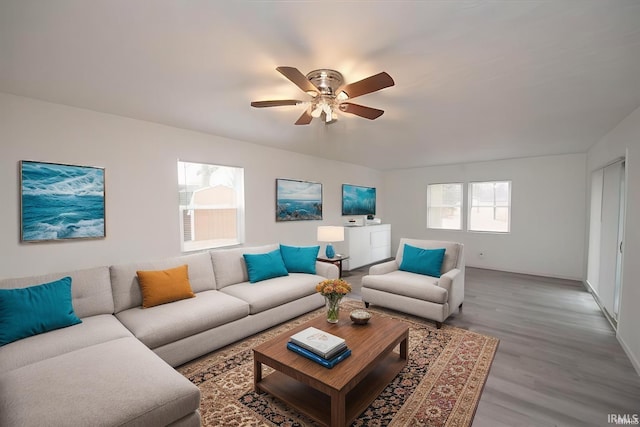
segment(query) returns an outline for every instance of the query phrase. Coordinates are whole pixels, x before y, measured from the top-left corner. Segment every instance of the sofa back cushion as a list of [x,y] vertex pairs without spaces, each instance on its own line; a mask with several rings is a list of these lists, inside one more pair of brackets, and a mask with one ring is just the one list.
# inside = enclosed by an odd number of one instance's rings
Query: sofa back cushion
[[261,246],[214,250],[210,251],[210,255],[216,280],[218,290],[230,285],[249,281],[249,278],[245,261],[243,255],[246,254],[260,254],[270,252],[279,249],[279,245],[275,244]]
[[441,274],[443,274],[455,268],[459,268],[459,264],[462,259],[462,251],[463,245],[460,243],[447,241],[427,240],[401,238],[396,257],[396,261],[399,266],[402,265],[403,254],[405,244],[422,249],[437,249],[444,248],[445,250],[444,258],[442,263]]
[[75,314],[80,318],[103,314],[113,314],[114,310],[114,305],[108,267],[104,266],[87,269],[36,276],[0,280],[0,288],[5,289],[23,288],[52,282],[67,277],[71,278],[72,303]]
[[118,313],[124,310],[142,305],[142,294],[138,280],[137,271],[153,271],[169,269],[184,265],[188,265],[188,279],[193,293],[216,289],[216,282],[209,254],[205,252],[160,260],[110,266],[115,312]]

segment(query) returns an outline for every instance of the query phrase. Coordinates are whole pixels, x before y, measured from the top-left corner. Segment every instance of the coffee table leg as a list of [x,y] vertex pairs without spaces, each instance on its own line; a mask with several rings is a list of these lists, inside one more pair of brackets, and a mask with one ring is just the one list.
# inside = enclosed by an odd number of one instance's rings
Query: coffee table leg
[[346,393],[342,393],[334,390],[331,394],[331,427],[344,427],[346,423],[346,408],[345,403]]
[[260,394],[263,392],[259,389],[258,384],[262,379],[262,363],[258,360],[257,359],[255,353],[254,355],[254,389],[256,393]]
[[400,343],[400,356],[401,358],[406,360],[407,359],[408,351],[408,331],[404,338]]

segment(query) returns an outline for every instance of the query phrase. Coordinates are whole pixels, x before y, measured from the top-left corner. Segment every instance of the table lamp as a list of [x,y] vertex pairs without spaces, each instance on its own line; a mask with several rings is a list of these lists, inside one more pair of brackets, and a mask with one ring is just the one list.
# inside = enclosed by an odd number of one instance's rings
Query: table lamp
[[336,242],[344,241],[344,227],[340,226],[319,226],[317,229],[317,240],[320,242],[327,242],[325,253],[327,258],[333,258],[335,255],[335,251],[331,243]]

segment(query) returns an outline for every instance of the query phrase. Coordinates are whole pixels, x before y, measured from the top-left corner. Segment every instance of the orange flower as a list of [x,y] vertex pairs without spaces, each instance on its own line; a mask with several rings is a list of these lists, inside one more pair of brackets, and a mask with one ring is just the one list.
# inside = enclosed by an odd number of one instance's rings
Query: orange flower
[[316,287],[316,291],[320,293],[324,296],[339,296],[341,297],[352,291],[352,289],[349,283],[342,279],[328,279],[319,283]]

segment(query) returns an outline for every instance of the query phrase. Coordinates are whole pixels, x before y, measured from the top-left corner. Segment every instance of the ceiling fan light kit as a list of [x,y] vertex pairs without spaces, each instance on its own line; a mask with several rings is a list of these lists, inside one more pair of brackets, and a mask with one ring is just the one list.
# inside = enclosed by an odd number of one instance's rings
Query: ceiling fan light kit
[[315,118],[322,118],[326,124],[332,123],[337,120],[337,111],[355,115],[372,120],[381,116],[385,111],[348,102],[347,100],[383,89],[395,85],[393,80],[385,71],[354,83],[345,85],[343,76],[340,72],[330,69],[320,69],[311,71],[305,76],[297,69],[293,67],[278,67],[275,69],[295,84],[303,91],[312,97],[311,101],[291,100],[277,100],[255,101],[251,102],[252,106],[257,108],[308,104],[307,108],[295,123],[297,125],[307,125]]

